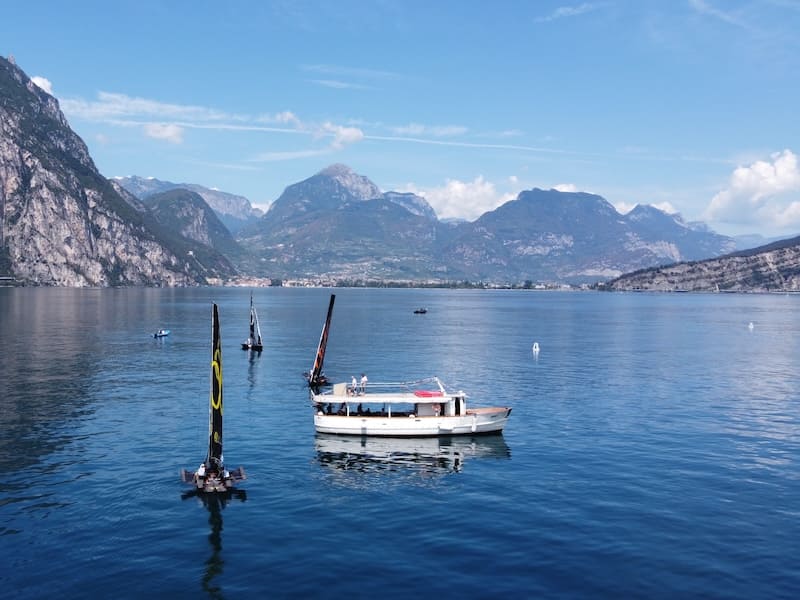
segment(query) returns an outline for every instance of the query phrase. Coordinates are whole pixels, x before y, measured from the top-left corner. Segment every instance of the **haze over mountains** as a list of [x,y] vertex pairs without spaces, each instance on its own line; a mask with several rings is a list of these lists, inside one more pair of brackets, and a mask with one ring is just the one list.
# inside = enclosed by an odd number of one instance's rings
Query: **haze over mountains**
[[622,216],[601,195],[533,189],[472,221],[441,221],[425,199],[413,194],[381,190],[373,181],[342,164],[332,165],[302,181],[289,185],[263,215],[246,198],[196,185],[133,176],[108,180],[99,174],[81,139],[69,127],[55,99],[40,89],[15,65],[0,57],[0,273],[29,284],[91,286],[124,285],[187,285],[224,281],[236,276],[346,281],[460,281],[502,283],[536,282],[582,284],[608,280],[630,271],[682,261],[696,261],[733,252],[736,240],[649,206],[639,206]]

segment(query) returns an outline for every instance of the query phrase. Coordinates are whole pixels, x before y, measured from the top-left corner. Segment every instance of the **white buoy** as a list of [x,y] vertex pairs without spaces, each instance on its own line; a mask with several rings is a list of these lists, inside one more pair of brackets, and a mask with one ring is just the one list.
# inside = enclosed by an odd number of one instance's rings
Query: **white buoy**
[[754,326],[753,322],[751,322],[748,324],[748,328],[751,332],[754,328]]
[[532,348],[532,352],[534,356],[538,355],[540,350],[540,348],[538,342],[534,342]]

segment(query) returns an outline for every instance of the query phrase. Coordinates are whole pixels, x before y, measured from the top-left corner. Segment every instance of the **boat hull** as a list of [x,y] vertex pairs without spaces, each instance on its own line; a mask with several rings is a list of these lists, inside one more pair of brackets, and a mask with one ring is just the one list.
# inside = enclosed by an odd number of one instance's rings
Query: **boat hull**
[[503,407],[489,409],[485,408],[469,411],[464,416],[413,416],[409,417],[395,416],[391,417],[373,416],[354,416],[315,414],[314,419],[315,430],[319,433],[346,435],[398,437],[421,437],[487,434],[501,432],[507,423],[511,409]]
[[198,492],[209,493],[223,493],[236,490],[235,484],[246,479],[246,475],[242,466],[230,472],[227,478],[212,475],[206,476],[200,476],[195,472],[191,472],[184,469],[181,470],[181,478],[183,482],[194,486]]

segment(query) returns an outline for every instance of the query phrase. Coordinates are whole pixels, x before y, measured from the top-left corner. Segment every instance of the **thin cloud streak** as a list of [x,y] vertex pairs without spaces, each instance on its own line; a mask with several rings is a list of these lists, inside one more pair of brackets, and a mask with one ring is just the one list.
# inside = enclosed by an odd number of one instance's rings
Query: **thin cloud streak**
[[406,143],[414,143],[432,145],[473,148],[494,149],[527,151],[558,154],[569,154],[569,152],[562,150],[534,147],[519,145],[497,144],[491,144],[442,140],[408,137],[365,135],[364,139],[380,141],[394,141]]
[[602,5],[598,4],[588,3],[584,3],[577,6],[563,6],[556,8],[553,12],[546,16],[538,18],[534,21],[541,23],[551,22],[559,19],[575,17],[579,16],[598,9]]
[[363,90],[374,89],[369,86],[354,83],[350,83],[336,80],[322,79],[312,79],[308,82],[321,86],[336,89],[348,89]]
[[742,28],[748,28],[748,24],[732,14],[716,8],[704,0],[689,0],[690,7],[698,13],[709,16],[731,25]]
[[315,72],[324,74],[373,79],[399,79],[402,77],[400,74],[387,71],[368,69],[366,68],[348,67],[320,64],[314,65],[302,65],[300,69],[310,72]]

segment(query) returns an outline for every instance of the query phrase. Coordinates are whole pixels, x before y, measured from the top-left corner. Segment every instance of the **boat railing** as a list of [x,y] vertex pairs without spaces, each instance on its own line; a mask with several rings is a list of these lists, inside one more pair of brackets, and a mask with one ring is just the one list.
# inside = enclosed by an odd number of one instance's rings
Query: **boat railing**
[[[443,395],[448,394],[444,384],[440,381],[438,377],[431,377],[413,381],[391,382],[367,382],[364,387],[359,381],[355,385],[346,382],[334,384],[332,388],[315,395],[320,396],[331,395],[340,396],[344,393],[356,397],[373,393],[407,393],[411,394],[422,391],[430,391],[437,392]],[[436,390],[425,390],[426,384],[429,388],[431,383],[436,386]]]

